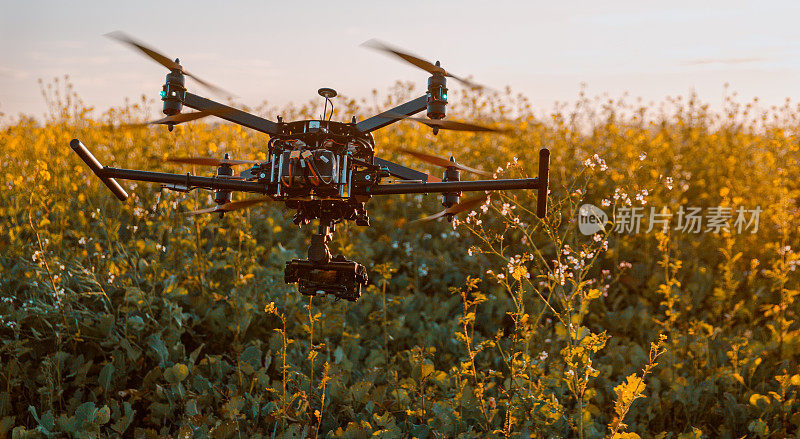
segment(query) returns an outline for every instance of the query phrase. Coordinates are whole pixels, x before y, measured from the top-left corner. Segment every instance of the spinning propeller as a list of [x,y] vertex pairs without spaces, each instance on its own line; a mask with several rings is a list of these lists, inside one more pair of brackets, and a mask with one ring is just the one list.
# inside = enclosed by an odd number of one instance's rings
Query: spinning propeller
[[169,116],[153,121],[141,123],[120,124],[119,127],[142,127],[150,125],[161,124],[174,125],[195,120],[212,115],[216,114],[208,111],[207,111],[196,111],[198,112],[182,113]]
[[401,148],[398,151],[416,158],[422,161],[445,168],[454,167],[461,170],[484,176],[491,176],[491,173],[470,167],[441,157],[408,149]]
[[434,64],[417,56],[401,50],[376,39],[371,39],[362,44],[363,46],[387,53],[398,57],[411,64],[432,74],[440,73],[447,77],[451,77],[473,89],[480,89],[485,88],[481,85],[473,82],[461,77],[452,74],[440,66],[438,61]]
[[159,124],[171,126],[178,124],[192,121],[209,116],[214,116],[221,117],[232,112],[232,110],[227,108],[215,108],[213,111],[211,110],[198,111],[186,113],[180,113],[164,117],[157,120],[140,123],[131,123],[118,125],[117,127],[125,128],[144,127]]
[[456,131],[469,132],[479,132],[503,134],[507,134],[510,130],[490,127],[467,122],[461,122],[439,119],[433,119],[414,117],[392,112],[387,112],[387,116],[403,120],[409,120],[426,125],[432,128]]
[[455,215],[462,212],[474,210],[476,208],[486,202],[490,195],[486,194],[485,195],[468,199],[454,205],[444,210],[432,215],[411,221],[410,224],[414,224],[431,221],[442,217]]
[[[438,166],[446,168],[453,168],[486,176],[490,176],[493,174],[455,162],[454,158],[448,159],[429,154],[407,149],[399,149],[399,151],[425,162]],[[449,219],[456,214],[466,211],[472,210],[486,201],[490,195],[485,194],[484,195],[468,199],[453,205],[435,214],[415,220],[410,222],[410,224],[415,224],[435,220],[445,216]]]
[[211,166],[218,167],[216,177],[221,178],[239,180],[245,180],[249,175],[245,175],[247,171],[238,175],[234,175],[231,166],[251,164],[254,165],[261,162],[250,160],[238,160],[230,159],[227,152],[224,158],[200,157],[169,157],[163,160],[169,162],[205,166]]
[[[180,64],[178,59],[172,60],[166,56],[136,40],[132,37],[120,31],[115,31],[105,35],[109,37],[132,47],[140,51],[150,58],[168,69],[172,72],[178,71],[183,75],[191,77],[196,81],[214,93],[226,97],[232,97],[230,93],[221,88],[201,79],[185,70]],[[139,124],[127,124],[122,126],[127,127],[137,127],[155,124],[164,124],[168,126],[171,132],[173,126],[177,124],[194,120],[213,115],[220,117],[230,113],[231,109],[223,107],[208,110],[182,114],[180,113],[170,115],[161,119]]]
[[230,202],[209,208],[188,212],[188,214],[193,215],[211,213],[224,213],[247,208],[251,206],[273,200],[269,197],[259,197],[259,198]]
[[447,130],[473,132],[488,132],[506,134],[508,130],[493,128],[475,124],[448,120],[442,120],[413,117],[405,117],[404,120],[410,120],[421,123],[433,128],[437,128]]
[[170,70],[178,70],[183,74],[190,77],[214,93],[227,97],[232,96],[230,93],[221,88],[201,79],[195,75],[188,72],[180,65],[178,59],[172,60],[170,58],[138,41],[132,37],[120,31],[115,31],[105,35],[108,37],[114,39],[130,46],[140,51],[153,60]]
[[219,166],[226,165],[230,166],[248,164],[257,164],[261,162],[250,160],[237,160],[226,158],[222,159],[207,157],[169,157],[164,160],[168,162],[207,166]]

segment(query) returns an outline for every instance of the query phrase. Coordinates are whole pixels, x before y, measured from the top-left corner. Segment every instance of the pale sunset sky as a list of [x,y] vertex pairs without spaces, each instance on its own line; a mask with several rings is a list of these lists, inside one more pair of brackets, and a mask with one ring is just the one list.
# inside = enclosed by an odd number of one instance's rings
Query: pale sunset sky
[[[330,87],[351,98],[369,97],[372,90],[386,91],[396,80],[415,81],[422,90],[428,74],[358,45],[375,37],[431,60],[441,60],[446,69],[497,89],[508,87],[529,97],[536,108],[547,111],[557,102],[574,102],[583,82],[589,95],[642,97],[648,101],[662,101],[666,96],[685,95],[695,89],[701,99],[719,107],[728,82],[742,102],[758,95],[763,105],[782,104],[786,98],[800,100],[800,1],[682,1],[660,2],[611,0],[605,1],[404,1],[400,2],[260,1],[72,1],[0,0],[0,111],[10,118],[20,113],[42,116],[46,109],[36,81],[68,74],[83,101],[101,111],[143,94],[157,98],[167,70],[103,35],[119,29],[172,57],[179,57],[187,70],[234,93],[243,104],[306,102],[315,98],[318,87]],[[204,90],[190,84],[190,90],[203,94]]]

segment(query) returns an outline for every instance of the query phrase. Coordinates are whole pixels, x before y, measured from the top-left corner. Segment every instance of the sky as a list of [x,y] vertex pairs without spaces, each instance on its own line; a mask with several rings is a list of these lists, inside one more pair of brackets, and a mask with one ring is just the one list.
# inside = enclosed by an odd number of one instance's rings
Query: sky
[[[685,95],[693,90],[714,108],[722,103],[727,82],[743,103],[758,95],[763,105],[782,104],[786,98],[800,99],[800,2],[792,1],[579,1],[427,1],[405,0],[400,2],[260,1],[96,1],[0,0],[0,112],[13,116],[22,113],[41,117],[46,111],[37,81],[67,74],[85,103],[101,111],[145,94],[157,98],[167,70],[103,35],[119,29],[172,57],[179,57],[185,69],[234,93],[246,105],[301,103],[317,98],[316,89],[328,86],[353,99],[368,97],[373,89],[386,92],[396,80],[413,81],[424,89],[428,74],[359,45],[375,37],[434,61],[438,58],[449,71],[501,90],[507,86],[529,98],[536,109],[551,110],[555,102],[575,102],[584,83],[587,95],[630,96],[658,102],[668,96]],[[203,89],[190,84],[190,91],[205,94]],[[448,86],[458,88],[454,80]]]

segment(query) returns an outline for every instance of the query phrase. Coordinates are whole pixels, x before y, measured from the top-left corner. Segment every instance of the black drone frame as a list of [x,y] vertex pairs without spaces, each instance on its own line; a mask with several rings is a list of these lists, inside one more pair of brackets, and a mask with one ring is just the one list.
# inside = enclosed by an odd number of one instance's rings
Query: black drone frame
[[[406,183],[366,185],[356,189],[355,195],[366,195],[370,196],[400,194],[451,193],[466,191],[484,191],[530,189],[538,189],[537,206],[537,216],[543,219],[546,214],[549,166],[549,150],[543,148],[540,153],[538,178],[435,182],[419,181],[426,179],[427,174],[374,156],[373,164],[386,169],[389,174],[402,180],[417,181],[413,183]],[[122,202],[129,196],[115,179],[151,182],[167,184],[263,194],[268,193],[263,183],[249,181],[237,181],[224,178],[165,173],[107,167],[102,165],[78,139],[73,139],[70,144],[72,148],[97,176]],[[228,121],[272,136],[282,134],[282,122],[278,123],[186,91],[181,102],[188,107],[215,115]],[[365,134],[399,121],[427,109],[430,94],[426,94],[355,124],[356,130]]]
[[[442,180],[424,173],[375,156],[371,132],[427,110],[428,119],[414,119],[432,127],[435,135],[440,128],[452,129],[454,122],[444,121],[447,98],[446,75],[469,85],[473,84],[448,73],[439,66],[382,45],[375,48],[393,53],[431,73],[426,94],[359,122],[344,123],[321,121],[275,122],[186,91],[184,76],[192,76],[181,67],[178,60],[173,61],[123,35],[113,36],[136,47],[158,62],[170,69],[161,93],[166,117],[153,123],[166,124],[172,130],[173,125],[208,115],[212,115],[270,136],[271,140],[291,139],[309,132],[313,124],[324,135],[335,132],[347,138],[361,139],[369,146],[369,154],[360,158],[347,154],[351,164],[367,170],[360,178],[347,180],[347,195],[331,202],[342,203],[351,211],[318,208],[314,214],[303,213],[303,203],[281,193],[283,179],[265,178],[266,170],[260,163],[253,168],[260,174],[234,180],[229,164],[221,162],[215,177],[145,171],[103,166],[78,139],[73,139],[69,145],[119,200],[125,201],[129,196],[116,179],[161,183],[163,188],[184,192],[196,188],[214,190],[217,207],[249,201],[230,203],[230,193],[234,191],[261,194],[299,208],[294,222],[304,224],[313,218],[320,218],[319,227],[308,250],[308,260],[294,260],[286,264],[285,279],[287,283],[298,282],[303,294],[327,293],[353,301],[360,296],[361,286],[367,283],[366,269],[360,265],[341,256],[331,257],[326,244],[337,222],[354,219],[358,225],[370,225],[362,202],[379,195],[443,193],[443,204],[447,209],[439,215],[452,219],[452,215],[468,207],[457,205],[461,192],[533,189],[538,190],[536,215],[541,218],[546,216],[549,172],[549,150],[540,149],[538,176],[534,178],[460,181],[458,169],[481,172],[456,163],[453,158],[438,165],[446,167]],[[331,89],[320,89],[319,93],[328,100],[337,93]],[[390,176],[400,182],[381,185],[381,179]],[[183,105],[199,111],[181,114]],[[277,154],[269,163],[274,171]],[[472,207],[477,200],[462,203]],[[208,210],[225,214],[225,209]],[[483,131],[487,128],[470,125]]]
[[[89,167],[94,173],[120,201],[125,201],[129,196],[115,179],[160,183],[189,188],[197,187],[211,189],[246,192],[260,194],[268,194],[267,187],[262,183],[251,181],[240,181],[217,177],[207,177],[184,174],[165,173],[117,168],[103,166],[77,138],[70,142],[71,147]],[[543,195],[547,194],[548,186],[549,160],[549,150],[543,148],[540,152],[539,176],[534,178],[436,182],[417,182],[386,184],[359,187],[355,189],[354,195],[365,195],[369,196],[407,194],[452,193],[470,191],[486,191],[528,189],[537,189]],[[378,158],[384,165],[388,163],[395,166],[385,166],[393,176],[400,178],[407,174],[406,170],[422,173]],[[537,196],[537,216],[543,219],[546,214],[546,196]]]

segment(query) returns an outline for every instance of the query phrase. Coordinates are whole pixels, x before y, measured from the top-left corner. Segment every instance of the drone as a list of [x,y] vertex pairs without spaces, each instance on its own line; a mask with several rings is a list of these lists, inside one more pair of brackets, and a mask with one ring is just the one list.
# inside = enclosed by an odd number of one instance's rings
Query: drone
[[[300,293],[313,296],[327,295],[355,302],[361,295],[361,289],[368,284],[367,270],[362,264],[331,253],[328,246],[336,225],[344,221],[354,221],[357,226],[369,226],[371,221],[364,206],[372,197],[399,194],[441,194],[444,210],[417,221],[428,221],[444,217],[450,220],[458,213],[472,210],[486,202],[490,191],[537,189],[537,216],[544,219],[547,209],[549,149],[540,149],[538,178],[460,180],[461,171],[489,177],[493,174],[458,163],[452,156],[448,159],[423,152],[406,149],[398,150],[419,160],[444,168],[441,178],[388,161],[375,155],[374,131],[400,121],[411,120],[431,127],[434,135],[443,130],[493,133],[501,130],[476,124],[444,120],[448,101],[447,78],[452,78],[468,87],[477,88],[482,86],[444,70],[439,61],[433,63],[379,41],[371,40],[363,45],[399,58],[429,73],[426,94],[360,121],[354,116],[350,122],[333,121],[333,99],[338,93],[330,88],[320,88],[317,93],[326,100],[322,118],[311,120],[285,121],[280,117],[272,121],[190,92],[185,88],[187,75],[216,94],[224,91],[188,72],[181,64],[121,32],[114,32],[107,35],[143,53],[169,70],[160,94],[165,117],[147,124],[167,125],[170,132],[175,125],[211,115],[268,135],[266,161],[234,160],[226,153],[223,158],[197,157],[173,157],[166,160],[177,163],[216,167],[215,176],[166,173],[108,167],[102,165],[78,138],[70,141],[70,147],[121,202],[129,196],[116,179],[160,183],[162,189],[185,193],[197,189],[213,191],[214,206],[190,214],[226,213],[269,201],[281,202],[294,211],[293,223],[302,226],[318,219],[317,231],[312,236],[305,260],[294,259],[285,263],[284,280],[287,284],[297,283]],[[232,192],[259,194],[256,198],[232,201]],[[461,201],[461,196],[464,191],[484,191],[484,195]],[[236,174],[232,167],[242,165],[251,167]],[[427,118],[411,117],[425,110]],[[182,113],[184,106],[198,111]]]

